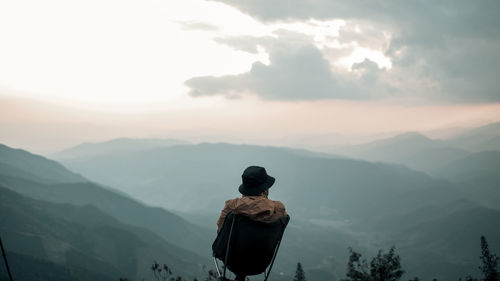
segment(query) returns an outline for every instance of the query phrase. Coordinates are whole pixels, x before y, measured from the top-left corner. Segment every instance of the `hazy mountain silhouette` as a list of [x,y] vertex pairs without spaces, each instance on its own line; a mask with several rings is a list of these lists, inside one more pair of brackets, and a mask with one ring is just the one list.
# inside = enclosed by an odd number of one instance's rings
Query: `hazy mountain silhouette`
[[[178,216],[160,208],[149,207],[133,199],[88,181],[76,183],[52,183],[36,182],[37,178],[30,173],[34,170],[43,170],[43,165],[50,165],[54,162],[36,155],[36,161],[25,166],[29,169],[17,169],[0,164],[0,183],[9,188],[33,198],[58,203],[68,203],[81,206],[92,205],[109,214],[123,222],[128,224],[146,228],[153,231],[170,242],[185,248],[204,254],[209,254],[209,241],[211,232],[188,222]],[[10,160],[16,161],[17,157],[23,157],[27,152],[20,150],[14,150],[4,146],[3,151],[10,151]],[[56,175],[62,175],[62,178],[67,178],[73,174],[64,168]],[[65,171],[70,175],[64,175]]]
[[499,122],[480,127],[471,129],[447,141],[451,145],[456,147],[465,149],[476,152],[480,151],[489,150],[493,150],[500,151],[500,122]]
[[398,135],[391,138],[379,140],[365,144],[340,147],[334,150],[336,153],[352,157],[373,161],[402,164],[413,169],[429,173],[440,167],[471,153],[463,149],[454,148],[448,143],[444,141],[431,139],[419,133],[412,132]]
[[150,262],[154,259],[158,259],[175,267],[179,273],[190,276],[201,272],[200,264],[206,261],[197,255],[169,243],[150,231],[124,224],[96,208],[89,205],[79,207],[66,204],[57,204],[34,200],[21,195],[2,186],[0,190],[0,222],[0,229],[4,243],[9,251],[59,264],[82,268],[86,270],[106,275],[116,280],[117,275],[133,278],[140,278],[146,275]]
[[[216,216],[226,199],[238,196],[236,188],[240,182],[240,175],[243,168],[251,164],[264,165],[277,180],[271,191],[271,197],[283,201],[290,211],[293,219],[284,241],[277,267],[292,271],[295,264],[288,258],[299,256],[315,266],[307,272],[319,280],[339,280],[344,272],[348,246],[353,246],[366,252],[375,253],[378,249],[400,244],[409,267],[417,276],[429,276],[434,273],[447,277],[459,267],[466,271],[475,266],[477,255],[470,252],[470,248],[461,249],[459,243],[454,244],[461,256],[472,255],[465,265],[447,257],[445,250],[437,252],[430,248],[422,248],[419,244],[425,240],[412,243],[408,231],[396,225],[408,221],[408,227],[419,237],[431,237],[438,234],[434,243],[445,243],[454,232],[446,232],[446,220],[460,228],[455,219],[461,216],[468,217],[468,206],[450,208],[450,214],[434,207],[449,206],[467,196],[460,186],[444,180],[435,179],[402,166],[348,159],[307,156],[295,154],[281,148],[244,145],[218,144],[206,144],[184,145],[133,152],[129,154],[117,153],[111,157],[97,156],[90,159],[65,161],[66,165],[87,176],[121,189],[146,202],[188,212],[209,213],[204,219],[200,214],[194,221],[207,221]],[[384,223],[382,219],[387,220],[387,232],[381,232],[376,223]],[[482,221],[472,212],[468,219],[477,223]],[[462,237],[475,244],[477,239],[472,234]],[[439,142],[438,146],[424,144],[423,148],[447,147]],[[410,140],[423,140],[418,136],[408,135]],[[426,270],[421,264],[432,267],[434,271]],[[477,231],[482,231],[482,226],[476,223]],[[171,197],[179,188],[182,187],[180,192]],[[440,214],[448,215],[438,220]],[[161,193],[169,194],[162,198]]]
[[[14,149],[0,143],[0,167],[1,171],[6,171],[8,170],[12,173],[17,173],[18,176],[31,178],[43,182],[51,183],[74,182],[85,182],[87,180],[81,176],[70,171],[55,161],[47,159],[41,156],[33,154],[21,149]],[[22,172],[24,171],[29,171],[29,173]]]
[[461,159],[474,152],[490,150],[500,151],[500,123],[494,123],[484,126],[465,130],[458,135],[449,139],[432,139],[417,132],[410,132],[364,144],[339,146],[332,148],[330,151],[340,155],[372,161],[376,161],[401,164],[413,169],[435,175],[437,170],[457,160]]
[[461,182],[467,180],[489,177],[493,177],[500,174],[500,151],[483,151],[481,152],[473,153],[464,157],[460,158],[437,170],[434,174],[443,178],[456,182]]
[[460,183],[459,185],[463,194],[468,198],[475,201],[478,202],[487,207],[496,209],[500,209],[500,191],[498,183],[500,182],[500,175],[491,175],[484,177],[466,180]]
[[[246,166],[254,164],[265,166],[278,179],[270,194],[284,201],[302,217],[327,217],[358,218],[385,214],[395,208],[413,209],[420,206],[419,202],[405,200],[410,192],[413,197],[430,197],[425,194],[430,190],[437,196],[425,201],[439,202],[440,200],[449,201],[458,196],[454,187],[445,181],[433,179],[426,175],[400,166],[347,159],[310,157],[297,155],[281,148],[245,145],[217,144],[204,144],[196,145],[184,145],[160,148],[131,153],[116,153],[111,157],[103,156],[80,160],[64,161],[65,165],[99,182],[116,187],[147,203],[182,211],[218,211],[228,197],[238,197],[237,187],[240,183],[241,172]],[[303,198],[300,194],[307,194],[307,198]]]
[[439,280],[455,280],[468,274],[477,274],[477,267],[471,266],[478,262],[477,258],[480,254],[478,239],[481,235],[494,238],[495,244],[492,249],[493,252],[500,252],[500,245],[499,240],[492,237],[500,237],[500,226],[496,222],[500,221],[500,211],[487,208],[467,200],[458,200],[448,204],[430,206],[402,215],[397,215],[374,223],[375,229],[381,232],[380,236],[384,237],[386,245],[398,245],[398,250],[406,259],[406,268],[412,277],[417,274],[424,280],[431,280],[435,277]]
[[142,150],[150,148],[168,146],[182,144],[188,144],[187,141],[172,139],[142,139],[122,138],[118,138],[103,142],[91,143],[83,143],[77,146],[71,147],[50,155],[51,158],[58,159],[88,157],[110,153],[119,152],[130,152]]
[[[197,253],[209,257],[205,250],[215,236],[215,220],[226,199],[239,196],[237,192],[242,170],[249,164],[264,165],[277,180],[271,191],[271,197],[283,201],[292,217],[275,266],[275,274],[271,278],[278,281],[291,280],[298,258],[302,263],[309,278],[320,281],[339,280],[344,277],[349,245],[369,255],[381,248],[386,248],[395,244],[403,259],[403,264],[412,274],[422,277],[443,276],[442,280],[452,280],[457,268],[468,272],[477,267],[477,255],[472,249],[479,251],[476,234],[483,230],[491,239],[492,245],[498,243],[493,237],[498,237],[498,212],[462,199],[464,197],[480,202],[485,198],[477,198],[465,191],[463,184],[432,178],[423,173],[411,170],[403,166],[340,158],[282,148],[245,145],[217,144],[201,144],[150,148],[132,152],[116,151],[86,158],[66,159],[65,165],[92,179],[97,178],[104,183],[124,191],[144,201],[176,209],[178,213],[203,226],[199,227],[160,208],[151,208],[92,182],[68,183],[39,182],[31,171],[5,165],[0,167],[0,184],[32,197],[46,201],[70,203],[77,206],[43,203],[89,211],[81,211],[81,216],[92,216],[97,212],[119,224],[128,223],[121,229],[132,232],[128,227],[149,233],[145,236],[139,235],[139,240],[150,235],[187,249],[200,249]],[[50,213],[38,221],[58,221],[59,217]],[[99,261],[101,253],[93,254],[88,257]],[[27,225],[37,225],[37,222],[28,221]],[[83,219],[83,225],[94,226]],[[171,252],[177,254],[179,247]],[[181,255],[188,251],[180,249]],[[69,213],[78,211],[64,210]]]
[[[155,259],[172,265],[177,264],[176,271],[187,276],[195,274],[201,275],[201,263],[209,263],[208,259],[202,258],[197,254],[207,257],[212,233],[160,208],[149,207],[130,198],[88,181],[84,178],[73,173],[54,161],[17,149],[13,149],[2,145],[2,155],[8,155],[0,160],[0,179],[1,191],[2,235],[9,250],[15,252],[17,261],[25,263],[12,265],[20,272],[30,270],[30,266],[40,268],[46,265],[48,269],[37,275],[40,280],[58,280],[48,273],[52,270],[60,273],[59,280],[115,280],[121,276],[137,277],[147,271],[151,262]],[[19,192],[33,198],[60,203],[70,203],[74,205],[63,205],[37,201],[16,195],[5,188]],[[34,280],[32,274],[21,273],[16,280]],[[46,251],[55,251],[57,247],[62,248],[60,253],[49,255]],[[83,237],[71,232],[88,229],[88,233],[82,233]],[[89,252],[85,252],[85,248],[94,244],[96,248]],[[129,264],[124,264],[128,254]],[[195,250],[196,254],[183,249]],[[65,180],[80,181],[64,183]],[[130,252],[120,252],[121,248]],[[11,166],[6,161],[16,166]]]
[[434,175],[456,182],[465,196],[488,207],[493,208],[500,209],[500,190],[499,186],[500,180],[500,151],[485,151],[481,152],[477,152],[455,161],[436,171]]

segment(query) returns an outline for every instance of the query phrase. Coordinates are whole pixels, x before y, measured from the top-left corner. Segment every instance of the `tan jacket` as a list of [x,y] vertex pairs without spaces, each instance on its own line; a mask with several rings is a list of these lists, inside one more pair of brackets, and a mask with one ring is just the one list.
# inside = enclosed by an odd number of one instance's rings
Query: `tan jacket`
[[218,230],[220,230],[228,213],[231,212],[234,214],[243,214],[256,221],[263,221],[267,222],[275,220],[282,216],[287,214],[283,203],[279,201],[275,201],[268,199],[266,195],[263,194],[255,196],[244,196],[226,201],[223,209],[217,222]]

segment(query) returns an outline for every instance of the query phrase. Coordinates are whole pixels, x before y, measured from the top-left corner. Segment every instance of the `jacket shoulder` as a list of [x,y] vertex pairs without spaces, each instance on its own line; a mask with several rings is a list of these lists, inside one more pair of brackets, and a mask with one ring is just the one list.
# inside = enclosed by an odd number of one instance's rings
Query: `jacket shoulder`
[[225,207],[229,207],[234,206],[237,202],[239,198],[232,198],[234,199],[229,199],[225,201]]
[[285,205],[280,201],[273,201],[276,207],[277,207],[281,209],[285,209]]

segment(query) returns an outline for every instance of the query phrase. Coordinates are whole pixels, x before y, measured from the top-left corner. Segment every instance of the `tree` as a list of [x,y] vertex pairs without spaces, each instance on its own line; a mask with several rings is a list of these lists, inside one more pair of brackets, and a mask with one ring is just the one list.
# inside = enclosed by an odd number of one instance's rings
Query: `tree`
[[346,276],[349,278],[343,281],[396,281],[400,279],[405,271],[401,269],[400,256],[395,254],[395,247],[391,247],[390,251],[386,253],[379,249],[377,256],[373,258],[369,264],[363,259],[361,254],[356,252],[350,248],[350,255],[348,263]]
[[480,258],[483,264],[479,268],[483,273],[484,277],[483,281],[500,281],[500,275],[498,267],[498,263],[499,259],[495,254],[490,253],[489,249],[488,244],[485,237],[481,235],[480,241],[481,239],[481,254]]
[[370,263],[370,270],[371,276],[373,281],[396,281],[400,279],[404,272],[401,268],[400,259],[399,255],[395,255],[395,248],[396,247],[392,246],[388,253],[384,253],[380,249],[377,255]]
[[153,273],[153,275],[157,281],[167,281],[172,274],[172,272],[170,268],[165,264],[162,266],[158,263],[155,261],[154,261],[151,267],[151,269]]
[[301,262],[297,263],[296,271],[294,279],[294,281],[306,281],[305,274],[302,267]]
[[349,278],[344,281],[370,281],[370,279],[368,271],[368,265],[365,259],[361,259],[361,254],[356,252],[351,248],[349,248],[350,254],[348,263],[346,276]]
[[482,264],[479,268],[483,274],[484,278],[481,279],[475,278],[469,275],[465,279],[465,281],[500,281],[500,275],[498,267],[499,258],[494,254],[490,253],[489,247],[485,237],[481,236],[480,240],[481,244],[481,254],[480,258],[482,262]]

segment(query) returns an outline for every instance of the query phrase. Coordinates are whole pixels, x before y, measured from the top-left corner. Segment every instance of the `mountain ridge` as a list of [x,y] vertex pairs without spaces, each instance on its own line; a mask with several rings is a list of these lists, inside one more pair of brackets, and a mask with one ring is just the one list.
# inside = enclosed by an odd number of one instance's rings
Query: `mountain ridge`
[[[0,181],[4,186],[33,198],[56,203],[68,203],[81,206],[90,204],[117,218],[126,223],[151,229],[161,236],[188,249],[199,252],[209,253],[208,245],[204,248],[200,245],[208,244],[209,240],[208,236],[209,230],[203,229],[183,219],[177,215],[160,208],[148,206],[118,192],[112,189],[95,184],[89,181],[64,183],[57,181],[38,181],[38,177],[33,175],[31,170],[17,168],[5,169],[12,167],[0,162]],[[30,168],[52,162],[52,160],[43,161],[44,157],[39,157],[34,165],[28,165]],[[20,150],[12,150],[10,160],[16,154],[23,156],[24,152]],[[65,168],[58,172],[67,171]],[[5,146],[3,151],[7,150]]]
[[56,159],[61,159],[79,157],[88,157],[94,155],[101,154],[104,152],[128,152],[142,150],[144,149],[157,147],[184,144],[189,144],[189,142],[182,140],[167,138],[164,139],[160,138],[115,138],[107,141],[99,142],[85,142],[75,146],[69,147],[49,155],[49,157]]
[[91,271],[103,273],[111,278],[125,277],[138,278],[147,272],[148,268],[144,263],[156,258],[164,260],[188,276],[196,272],[201,273],[201,263],[205,260],[195,254],[167,242],[155,234],[145,229],[126,225],[95,207],[90,205],[78,206],[45,202],[29,198],[0,185],[0,206],[2,210],[0,217],[4,242],[12,251],[57,263],[84,267]]
[[69,170],[58,162],[51,160],[39,155],[31,153],[25,150],[12,148],[0,143],[0,162],[20,170],[30,170],[30,173],[44,180],[55,182],[86,182],[87,179]]

